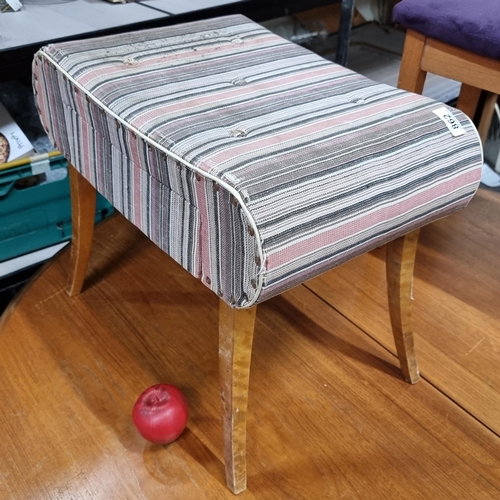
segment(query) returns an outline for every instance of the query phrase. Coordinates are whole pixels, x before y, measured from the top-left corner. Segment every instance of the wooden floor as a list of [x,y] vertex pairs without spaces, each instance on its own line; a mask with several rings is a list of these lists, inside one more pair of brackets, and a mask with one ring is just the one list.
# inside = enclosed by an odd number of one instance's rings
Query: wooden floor
[[[423,230],[416,269],[414,313],[417,351],[423,379],[413,387],[401,379],[394,354],[386,303],[382,249],[368,254],[260,306],[258,314],[250,388],[248,439],[248,489],[240,499],[500,499],[500,194],[481,190],[466,210]],[[115,217],[97,229],[87,289],[73,300],[63,292],[68,256],[65,252],[53,261],[4,315],[0,327],[0,498],[7,500],[226,499],[234,496],[225,489],[222,456],[217,357],[217,297],[173,262],[121,217]],[[135,431],[130,415],[134,401],[143,389],[160,381],[179,385],[188,397],[191,414],[187,429],[176,442],[165,447],[146,443]]]

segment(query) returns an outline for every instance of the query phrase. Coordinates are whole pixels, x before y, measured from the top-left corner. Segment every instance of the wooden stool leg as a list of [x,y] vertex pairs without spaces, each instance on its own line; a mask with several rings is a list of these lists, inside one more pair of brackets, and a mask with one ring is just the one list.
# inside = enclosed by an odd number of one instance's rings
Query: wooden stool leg
[[424,49],[426,36],[411,30],[407,30],[404,48],[402,59],[398,81],[398,88],[412,92],[422,94],[427,73],[421,69],[421,61]]
[[256,306],[248,309],[233,309],[220,299],[219,314],[219,361],[222,407],[224,450],[227,486],[235,494],[242,492],[246,487],[246,422],[250,365],[256,310]]
[[419,231],[416,230],[387,244],[387,252],[386,263],[388,290],[389,306],[392,328],[398,355],[405,380],[413,384],[419,380],[419,374],[417,362],[414,350],[414,345],[411,315],[413,283],[413,272]]
[[72,229],[71,260],[67,288],[67,292],[69,296],[74,296],[79,294],[82,288],[89,260],[92,242],[95,216],[96,200],[96,189],[70,164],[68,170],[69,171],[71,195],[72,217]]

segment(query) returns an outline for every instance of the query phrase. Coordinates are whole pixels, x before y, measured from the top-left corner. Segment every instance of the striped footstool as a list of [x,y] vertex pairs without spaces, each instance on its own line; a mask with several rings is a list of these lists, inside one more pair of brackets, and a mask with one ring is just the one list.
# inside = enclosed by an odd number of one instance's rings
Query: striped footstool
[[410,320],[410,302],[414,258],[419,227],[465,207],[478,187],[483,155],[475,128],[465,114],[421,96],[376,83],[278,37],[242,16],[228,17],[102,38],[49,45],[38,52],[34,61],[34,87],[42,121],[53,142],[71,162],[74,231],[69,294],[76,295],[81,289],[90,250],[95,189],[161,248],[220,297],[220,369],[227,484],[236,493],[246,486],[245,439],[249,371],[256,305],[369,250],[387,243],[387,263],[392,326],[404,376],[410,383],[418,380]]

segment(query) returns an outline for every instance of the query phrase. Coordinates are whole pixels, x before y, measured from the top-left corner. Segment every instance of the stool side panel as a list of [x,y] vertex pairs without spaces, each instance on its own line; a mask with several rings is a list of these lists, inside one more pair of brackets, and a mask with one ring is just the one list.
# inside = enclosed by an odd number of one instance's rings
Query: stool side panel
[[[200,232],[201,220],[199,210],[195,205],[196,197],[186,198],[186,184],[195,182],[194,172],[185,172],[189,178],[181,182],[175,165],[169,169],[174,172],[169,178],[165,174],[164,183],[150,175],[147,168],[138,168],[131,159],[142,160],[149,157],[151,151],[135,137],[131,142],[121,135],[120,140],[127,144],[130,155],[126,155],[111,142],[110,135],[117,137],[124,131],[118,130],[114,122],[93,108],[93,104],[68,90],[68,82],[50,66],[46,60],[42,59],[37,63],[43,70],[35,69],[38,106],[44,127],[53,142],[79,172],[129,220],[175,260],[196,277],[200,278]],[[75,104],[73,109],[64,103],[63,95],[71,95]],[[172,183],[180,192],[176,192],[168,181],[174,179]],[[53,92],[45,92],[47,88],[58,89]],[[75,113],[76,108],[81,114]]]
[[[113,119],[99,111],[95,104],[68,88],[69,83],[43,58],[38,64],[45,65],[42,71],[36,70],[37,99],[44,127],[54,143],[81,173],[129,220],[178,263],[233,307],[244,307],[256,299],[258,275],[258,250],[255,239],[249,230],[250,224],[240,206],[231,194],[209,179],[203,178],[190,169],[154,149],[126,128],[117,126]],[[64,95],[74,101],[74,108],[70,108],[64,101]],[[44,92],[44,88],[51,88],[52,92]]]
[[395,239],[436,220],[450,215],[466,207],[476,189],[467,187],[450,202],[441,204],[433,204],[432,206],[420,207],[411,214],[404,214],[408,217],[390,220],[377,228],[373,227],[370,231],[342,239],[335,245],[327,244],[317,252],[314,257],[306,254],[295,260],[290,260],[287,266],[281,266],[275,269],[268,269],[265,278],[258,303],[262,302],[308,280],[312,279],[350,260],[385,244]]
[[[363,144],[355,146],[338,140],[336,154],[352,155],[345,163],[323,171],[317,183],[301,182],[295,188],[290,182],[286,187],[287,193],[278,194],[275,199],[281,204],[279,211],[273,209],[272,194],[261,187],[264,197],[258,191],[252,192],[250,207],[260,229],[266,263],[262,292],[259,301],[266,299],[376,247],[466,206],[478,188],[481,174],[482,156],[480,142],[474,126],[464,114],[450,109],[466,132],[456,139],[431,116],[434,105],[411,112],[411,119],[397,120],[393,130],[389,122],[383,125],[381,134],[370,133],[373,144],[368,144],[369,153],[363,152]],[[390,153],[395,148],[396,155]]]

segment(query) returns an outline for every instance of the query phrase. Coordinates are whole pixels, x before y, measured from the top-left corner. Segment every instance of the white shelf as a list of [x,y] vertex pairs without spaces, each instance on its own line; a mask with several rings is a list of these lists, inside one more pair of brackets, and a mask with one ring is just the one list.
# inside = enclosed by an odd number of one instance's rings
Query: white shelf
[[234,3],[238,3],[242,0],[235,0],[231,1],[225,0],[145,0],[138,2],[142,5],[150,7],[168,13],[176,15],[223,5]]
[[124,26],[135,23],[167,17],[167,14],[136,3],[112,3],[101,0],[75,0],[65,3],[43,4],[26,4],[19,12],[9,12],[0,14],[0,50],[12,49],[32,44],[43,44],[47,41],[71,36],[75,36],[99,30]]
[[52,257],[60,250],[70,242],[64,242],[59,244],[49,247],[15,258],[0,263],[0,278],[10,275],[14,273],[45,261]]

